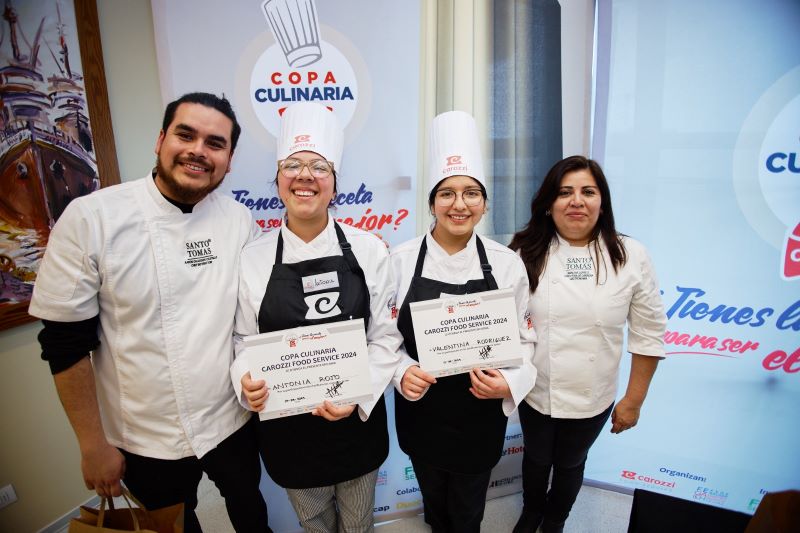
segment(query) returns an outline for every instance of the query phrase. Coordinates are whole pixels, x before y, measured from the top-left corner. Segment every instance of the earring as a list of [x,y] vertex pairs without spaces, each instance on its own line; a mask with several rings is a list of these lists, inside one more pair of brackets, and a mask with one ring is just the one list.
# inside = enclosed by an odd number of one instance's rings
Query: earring
[[548,208],[545,212],[545,216],[550,216],[551,214],[551,212]]

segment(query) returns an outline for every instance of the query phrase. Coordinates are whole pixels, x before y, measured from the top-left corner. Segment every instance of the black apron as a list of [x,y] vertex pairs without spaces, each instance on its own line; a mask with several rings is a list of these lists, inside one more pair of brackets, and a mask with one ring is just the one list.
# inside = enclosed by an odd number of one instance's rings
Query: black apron
[[[504,441],[507,419],[503,412],[501,399],[480,400],[474,397],[469,390],[471,384],[469,373],[437,378],[437,382],[417,401],[408,401],[395,390],[395,412],[397,436],[401,449],[412,458],[448,471],[469,474],[485,472],[493,467],[500,458]],[[463,285],[450,284],[421,277],[427,248],[425,236],[422,241],[413,277],[398,316],[398,328],[403,337],[406,351],[414,360],[418,360],[417,350],[409,303],[440,298],[441,294],[462,295],[498,289],[481,240],[476,235],[476,245],[484,279],[469,280]]]
[[[366,422],[361,422],[357,407],[348,418],[332,422],[321,417],[305,414],[264,421],[259,424],[259,442],[263,461],[271,478],[281,487],[297,489],[326,486],[353,479],[377,469],[387,456],[389,447],[385,403],[382,395]],[[283,243],[282,234],[278,238],[275,262],[258,315],[259,332],[264,333],[302,326],[321,324],[360,318],[364,319],[366,330],[370,316],[370,299],[363,272],[340,226],[333,223],[344,256],[331,256],[289,264],[282,264]],[[306,315],[311,312],[304,299],[317,293],[331,292],[330,287],[313,292],[303,292],[302,278],[336,271],[338,278],[338,300],[322,297],[315,304],[317,315],[338,305],[342,312],[336,316],[307,320]]]

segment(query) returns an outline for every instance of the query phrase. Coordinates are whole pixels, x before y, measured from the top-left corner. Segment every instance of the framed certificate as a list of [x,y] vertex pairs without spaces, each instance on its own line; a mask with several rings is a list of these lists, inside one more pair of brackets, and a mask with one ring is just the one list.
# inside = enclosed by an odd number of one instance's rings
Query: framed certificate
[[511,288],[457,296],[444,296],[438,299],[411,303],[410,307],[420,366],[423,370],[437,377],[469,372],[473,368],[499,368],[523,364],[523,352],[520,344],[516,304]]
[[311,412],[326,399],[335,405],[355,404],[373,398],[363,318],[327,324],[295,328],[245,337],[243,341],[244,349],[242,355],[247,358],[253,380],[265,379],[269,393],[264,409],[259,414],[261,421]]

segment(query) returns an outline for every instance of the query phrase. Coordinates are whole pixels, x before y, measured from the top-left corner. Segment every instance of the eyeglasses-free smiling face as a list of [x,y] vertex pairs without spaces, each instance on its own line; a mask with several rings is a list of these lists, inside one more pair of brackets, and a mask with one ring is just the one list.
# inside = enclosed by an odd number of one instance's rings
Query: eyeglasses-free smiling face
[[327,209],[334,196],[334,178],[332,165],[318,154],[310,151],[296,152],[279,163],[278,182],[278,193],[285,205],[290,229],[293,225],[302,224],[320,224],[327,223]]
[[181,103],[176,110],[174,118],[167,130],[160,133],[156,146],[157,162],[156,185],[163,194],[176,201],[187,203],[196,203],[216,188],[229,170],[232,156],[231,139],[233,124],[231,120],[218,110],[198,103]]
[[434,197],[433,212],[437,222],[433,232],[442,232],[448,236],[457,237],[470,236],[475,226],[481,219],[485,211],[485,200],[479,183],[473,178],[466,176],[452,176],[439,183]]
[[585,246],[589,242],[600,215],[602,198],[595,179],[588,169],[581,169],[566,173],[562,178],[557,197],[551,207],[552,218],[559,234],[574,246]]

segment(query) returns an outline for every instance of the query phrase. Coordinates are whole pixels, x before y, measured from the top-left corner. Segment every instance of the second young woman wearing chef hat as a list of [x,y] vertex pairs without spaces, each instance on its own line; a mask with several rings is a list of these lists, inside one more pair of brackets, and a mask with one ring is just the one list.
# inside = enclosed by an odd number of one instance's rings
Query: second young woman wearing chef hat
[[[287,209],[282,229],[268,234],[245,248],[241,257],[238,307],[236,312],[235,333],[242,336],[363,317],[365,322],[374,399],[363,404],[338,407],[326,401],[311,413],[259,422],[259,437],[262,459],[271,478],[285,488],[303,527],[308,531],[370,531],[373,526],[374,494],[378,468],[388,455],[387,421],[383,393],[392,378],[399,360],[398,347],[401,341],[391,316],[394,289],[386,247],[377,237],[356,228],[336,223],[327,210],[336,192],[336,171],[341,167],[343,132],[334,114],[317,103],[297,103],[283,113],[277,150],[278,168],[276,181],[279,194]],[[269,383],[251,380],[244,357],[235,360],[230,373],[240,402],[254,411],[261,411],[269,395]],[[337,276],[336,302],[313,303],[314,291],[304,292],[302,278],[326,276]],[[330,284],[318,297],[330,299]]]
[[[397,282],[397,301],[402,303],[396,324],[404,339],[403,362],[395,375],[395,408],[397,433],[401,449],[409,455],[422,493],[426,521],[434,531],[467,533],[479,532],[491,470],[501,456],[507,420],[534,385],[536,371],[532,364],[535,334],[525,317],[529,292],[525,267],[519,257],[505,246],[476,234],[474,228],[487,210],[483,165],[474,118],[464,112],[455,111],[437,115],[432,124],[428,177],[429,207],[436,220],[429,233],[398,246],[391,254],[392,268]],[[460,295],[498,289],[511,288],[514,292],[523,360],[522,366],[484,370],[474,369],[469,373],[435,379],[419,367],[409,303],[439,298],[443,295]]]

